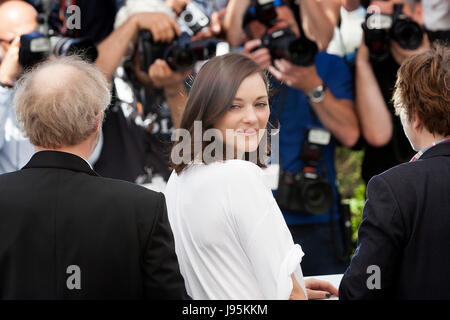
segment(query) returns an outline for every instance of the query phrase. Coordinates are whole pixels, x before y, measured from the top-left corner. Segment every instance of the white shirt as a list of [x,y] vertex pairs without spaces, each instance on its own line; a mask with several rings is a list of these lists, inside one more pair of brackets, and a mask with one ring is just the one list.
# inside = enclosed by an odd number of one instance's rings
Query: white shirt
[[334,33],[333,38],[328,45],[327,50],[328,53],[343,57],[348,54],[356,51],[361,44],[362,35],[363,31],[361,25],[365,20],[366,10],[361,5],[358,9],[348,12],[342,5],[340,9],[341,21],[340,27],[336,26],[334,29]]
[[301,287],[305,290],[300,263],[304,254],[299,245],[295,245],[279,208],[269,188],[265,186],[262,170],[251,162],[240,160],[229,160],[224,162],[217,162],[210,164],[193,164],[178,175],[174,171],[168,182],[165,192],[169,219],[175,239],[176,252],[188,294],[194,299],[288,299],[293,287],[291,276],[293,272]]
[[450,30],[450,1],[446,0],[427,0],[421,2],[423,13],[423,19],[425,27],[429,30],[433,31],[446,30]]
[[30,143],[29,139],[25,137],[17,122],[13,101],[15,90],[13,89],[7,89],[0,87],[0,174],[18,170],[27,164],[34,152],[34,146]]

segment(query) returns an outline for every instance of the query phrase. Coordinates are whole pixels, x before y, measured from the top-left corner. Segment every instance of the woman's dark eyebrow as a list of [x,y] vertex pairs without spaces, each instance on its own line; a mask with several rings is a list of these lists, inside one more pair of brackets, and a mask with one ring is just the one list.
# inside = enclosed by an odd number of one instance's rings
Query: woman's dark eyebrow
[[[265,98],[269,98],[268,97],[266,94],[265,96],[261,96],[256,98],[255,101],[258,100]],[[232,100],[235,101],[243,101],[243,99],[236,97]]]

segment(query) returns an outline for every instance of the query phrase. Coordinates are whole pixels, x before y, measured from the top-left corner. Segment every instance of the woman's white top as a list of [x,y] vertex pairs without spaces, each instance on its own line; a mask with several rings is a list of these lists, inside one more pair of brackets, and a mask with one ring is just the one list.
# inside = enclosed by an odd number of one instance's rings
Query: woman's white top
[[210,164],[193,164],[178,175],[172,172],[165,191],[169,220],[174,235],[176,252],[188,294],[194,299],[288,299],[293,287],[291,276],[292,273],[306,293],[300,263],[304,254],[300,246],[295,244],[279,208],[270,190],[264,183],[262,170],[255,164],[242,160],[229,160],[224,162],[217,162]]

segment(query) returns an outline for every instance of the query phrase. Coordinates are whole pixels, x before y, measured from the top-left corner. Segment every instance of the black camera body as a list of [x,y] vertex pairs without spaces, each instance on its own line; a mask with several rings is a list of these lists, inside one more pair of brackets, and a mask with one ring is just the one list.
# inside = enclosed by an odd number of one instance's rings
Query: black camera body
[[279,59],[285,59],[299,66],[310,66],[314,64],[315,56],[318,52],[318,48],[316,44],[304,36],[298,38],[291,28],[285,28],[268,31],[276,25],[277,19],[277,14],[274,0],[253,0],[251,6],[244,19],[244,26],[255,19],[266,26],[268,30],[262,38],[261,41],[262,42],[261,46],[251,50],[254,51],[260,48],[268,48],[271,54],[272,60]]
[[318,128],[313,128],[307,131],[307,138],[303,146],[301,156],[305,166],[298,172],[293,172],[283,171],[280,175],[276,199],[281,210],[300,213],[307,213],[315,215],[320,215],[329,211],[332,207],[334,203],[334,197],[332,187],[327,181],[325,173],[320,173],[316,168],[321,162],[323,147],[329,144],[331,134],[326,130]]
[[299,66],[309,66],[313,65],[315,61],[315,57],[318,52],[318,47],[314,42],[304,37],[298,38],[290,28],[285,28],[277,30],[265,34],[261,40],[262,44],[261,47],[266,47],[270,52],[272,59],[286,59]]
[[179,16],[177,22],[183,32],[185,32],[190,36],[194,35],[201,30],[209,25],[210,21],[208,17],[192,2],[189,2]]
[[33,32],[31,33],[22,35],[20,39],[19,58],[19,63],[22,67],[25,70],[31,67],[37,63],[44,61],[47,57],[51,51],[51,44],[49,38],[39,32]]
[[418,24],[402,13],[403,4],[394,4],[394,14],[390,15],[375,13],[369,13],[366,18],[366,20],[362,25],[365,43],[369,49],[371,59],[377,61],[381,61],[388,57],[390,47],[389,43],[391,39],[396,41],[402,48],[409,50],[414,50],[418,48],[422,42],[423,38],[423,31],[419,24]]
[[22,67],[25,70],[40,62],[44,61],[49,55],[64,56],[76,54],[81,56],[87,61],[94,62],[99,54],[93,41],[87,38],[74,38],[64,37],[60,35],[55,31],[49,27],[46,16],[41,13],[38,17],[39,26],[37,31],[22,35],[20,40],[19,59],[19,63]]
[[324,176],[310,167],[305,167],[303,171],[298,173],[286,172],[280,177],[284,180],[279,185],[277,192],[277,201],[281,210],[291,211],[289,212],[307,213],[317,215],[324,214],[330,210],[334,202],[333,192],[331,187],[327,182]]
[[175,71],[186,71],[192,68],[196,62],[210,59],[216,55],[218,46],[223,41],[216,39],[210,39],[191,42],[191,37],[186,33],[182,33],[173,43],[154,42],[151,32],[147,30],[141,30],[139,33],[138,44],[138,48],[140,63],[140,67],[142,71],[146,72],[156,59],[162,59],[166,61],[171,69]]
[[275,0],[252,0],[251,5],[249,9],[244,17],[244,25],[253,20],[257,20],[264,25],[271,27],[277,19],[277,15],[275,7]]

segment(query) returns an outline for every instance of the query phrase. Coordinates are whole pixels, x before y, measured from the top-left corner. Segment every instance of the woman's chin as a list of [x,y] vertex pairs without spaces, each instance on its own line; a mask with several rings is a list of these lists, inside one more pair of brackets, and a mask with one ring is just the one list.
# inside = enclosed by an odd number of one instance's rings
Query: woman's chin
[[254,136],[250,136],[246,137],[243,139],[239,139],[237,142],[237,149],[241,151],[242,152],[252,152],[256,151],[260,142],[260,140],[256,135]]

